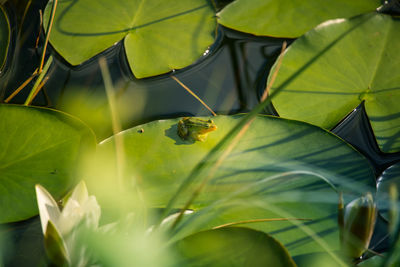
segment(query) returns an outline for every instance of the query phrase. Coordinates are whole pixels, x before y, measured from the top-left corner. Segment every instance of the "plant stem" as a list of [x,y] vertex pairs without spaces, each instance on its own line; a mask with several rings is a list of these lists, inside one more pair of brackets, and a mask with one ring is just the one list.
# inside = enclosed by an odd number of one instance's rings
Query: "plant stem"
[[33,78],[37,76],[37,73],[38,69],[36,69],[34,73],[23,83],[3,102],[7,103],[13,99],[11,98],[13,98],[23,89],[31,82]]
[[42,32],[43,19],[43,15],[42,10],[39,10],[40,26],[40,28],[37,36],[35,46],[35,48],[36,50],[39,44],[40,36]]
[[53,23],[58,0],[54,0],[51,13],[51,17],[46,33],[46,38],[43,50],[39,67],[30,78],[29,78],[15,91],[6,99],[7,103],[9,101],[17,94],[38,74],[40,74],[34,85],[24,104],[25,105],[30,105],[33,100],[45,83],[41,84],[41,83],[50,66],[54,57],[50,56],[45,65],[44,64],[46,52],[48,44]]
[[107,64],[106,60],[103,56],[99,59],[99,63],[104,83],[106,93],[110,109],[111,119],[113,132],[115,139],[115,146],[117,165],[117,178],[119,190],[123,190],[124,186],[123,185],[123,170],[125,165],[124,152],[124,148],[122,136],[118,135],[121,130],[121,125],[118,116],[115,93],[111,78]]
[[308,221],[312,221],[312,219],[300,218],[267,218],[263,219],[258,219],[246,220],[234,222],[232,222],[217,226],[216,226],[211,229],[216,229],[233,226],[236,225],[254,223],[266,222],[285,221],[291,221],[295,220]]
[[22,27],[24,23],[26,16],[30,6],[31,6],[32,2],[32,0],[29,0],[25,7],[23,15],[21,19],[20,27],[18,31],[17,36],[19,37],[21,36],[21,32],[23,27]]
[[45,42],[42,54],[40,66],[38,72],[40,73],[42,72],[45,58],[46,51],[49,40],[52,27],[55,15],[56,8],[57,6],[58,0],[52,0],[54,1],[53,4],[48,27],[47,26],[46,37]]
[[[49,77],[47,75],[44,79],[39,85],[35,91],[32,97],[32,101],[34,99],[46,83],[48,81]],[[30,103],[32,102],[28,103],[28,105],[32,104]]]
[[177,78],[175,76],[171,76],[172,80],[173,79],[187,91],[193,96],[207,109],[211,112],[213,116],[217,116],[217,115],[206,103],[191,90]]
[[[117,134],[122,131],[122,129],[120,121],[118,117],[117,100],[114,86],[113,86],[111,77],[107,63],[105,58],[101,57],[99,60],[99,63],[104,83],[106,93],[110,109],[113,132],[115,142],[115,146],[117,175],[117,179],[118,189],[121,194],[126,195],[126,187],[124,181],[124,172],[126,164],[125,156],[124,143],[123,135]],[[142,213],[137,217],[142,218],[143,225],[146,225],[147,219],[147,212],[144,199],[141,192],[135,183],[135,191],[137,195],[139,202],[139,207]],[[128,211],[125,204],[124,206],[123,204],[121,216],[125,216]]]
[[50,56],[45,65],[42,71],[35,82],[34,86],[33,87],[24,104],[25,106],[30,105],[30,104],[33,100],[35,96],[36,94],[37,96],[39,86],[41,83],[44,77],[47,73],[50,66],[53,60],[53,58],[54,57]]

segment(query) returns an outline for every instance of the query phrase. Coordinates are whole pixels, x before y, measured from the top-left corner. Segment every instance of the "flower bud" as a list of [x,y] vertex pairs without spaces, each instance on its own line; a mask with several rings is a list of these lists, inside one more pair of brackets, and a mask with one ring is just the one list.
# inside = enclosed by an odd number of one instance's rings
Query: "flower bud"
[[368,192],[368,193],[361,197],[354,200],[347,205],[344,211],[343,222],[340,222],[341,214],[340,216],[341,211],[339,209],[339,220],[341,243],[342,249],[346,255],[352,258],[359,258],[368,248],[374,229],[376,218],[376,206],[373,199],[372,194]]

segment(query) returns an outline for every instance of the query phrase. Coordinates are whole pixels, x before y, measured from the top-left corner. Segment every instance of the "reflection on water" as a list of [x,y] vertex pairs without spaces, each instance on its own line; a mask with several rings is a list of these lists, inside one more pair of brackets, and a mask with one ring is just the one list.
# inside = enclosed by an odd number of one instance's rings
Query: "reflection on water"
[[394,163],[400,161],[400,153],[386,154],[381,152],[376,142],[376,140],[371,127],[369,119],[365,111],[364,101],[336,126],[331,131],[336,134],[348,142],[368,158],[375,169],[375,174],[377,176]]

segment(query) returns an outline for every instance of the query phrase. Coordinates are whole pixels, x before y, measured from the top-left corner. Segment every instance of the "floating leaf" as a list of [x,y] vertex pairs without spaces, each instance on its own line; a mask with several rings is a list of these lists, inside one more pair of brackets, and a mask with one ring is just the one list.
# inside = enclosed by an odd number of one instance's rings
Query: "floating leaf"
[[[124,1],[92,0],[68,1],[59,0],[50,41],[56,50],[72,65],[78,65],[103,51],[123,39],[126,53],[130,67],[136,77],[141,78],[165,73],[174,69],[182,68],[191,64],[200,57],[214,41],[215,35],[216,21],[213,8],[209,2],[205,0],[166,1],[160,0],[142,1],[144,0]],[[45,25],[48,23],[51,9],[52,1],[48,2],[45,14]]]
[[245,228],[236,227],[232,228],[225,228],[200,232],[190,236],[178,242],[173,246],[177,249],[179,257],[183,259],[176,264],[179,266],[268,266],[285,267],[296,266],[285,248],[276,240],[265,233]]
[[[240,144],[234,151],[229,159],[229,166],[225,166],[229,172],[223,175],[234,174],[240,169],[247,167],[255,167],[250,163],[275,166],[276,168],[265,169],[262,175],[279,173],[286,168],[283,162],[288,162],[288,168],[297,163],[325,170],[326,172],[351,178],[355,181],[369,181],[369,185],[373,185],[374,181],[370,166],[365,158],[337,137],[319,128],[300,122],[265,116],[259,116],[241,140]],[[122,133],[127,167],[127,173],[139,175],[131,179],[138,179],[145,190],[155,190],[156,194],[150,194],[152,198],[151,204],[156,206],[169,200],[174,190],[193,168],[228,132],[242,116],[218,116],[212,118],[217,126],[217,130],[208,134],[206,141],[202,142],[185,141],[178,136],[177,127],[179,119],[164,120],[152,122],[129,129]],[[98,157],[105,156],[109,162],[103,166],[114,166],[114,138],[110,138],[100,143]],[[99,177],[109,175],[103,174],[103,169],[99,167],[98,172]],[[244,166],[237,166],[238,162],[245,162]],[[246,178],[237,177],[238,181]],[[115,174],[113,168],[111,174]],[[250,181],[258,180],[255,178]]]
[[[365,188],[372,191],[375,185],[372,169],[364,157],[337,137],[317,127],[300,122],[265,116],[258,116],[230,155],[215,172],[213,178],[206,182],[204,189],[191,208],[197,211],[192,215],[200,218],[196,224],[186,223],[183,227],[188,226],[179,237],[183,237],[200,229],[209,229],[224,223],[241,220],[284,217],[270,207],[275,205],[285,209],[291,217],[312,219],[308,226],[331,241],[334,247],[338,242],[336,214],[338,197],[334,189],[341,188],[349,193],[357,194]],[[156,207],[165,207],[184,179],[207,154],[234,126],[242,116],[218,116],[212,118],[218,127],[216,131],[210,132],[204,142],[182,140],[177,133],[178,119],[151,122],[122,132],[125,168],[127,183],[123,187],[130,196],[139,191],[149,206]],[[102,207],[113,211],[118,204],[113,201],[117,198],[122,199],[122,193],[118,189],[114,138],[110,138],[100,144],[92,173],[83,175],[88,178],[87,183],[90,191],[95,193]],[[293,226],[293,222],[283,221],[272,223],[250,224],[265,231],[273,231],[276,238],[285,244],[291,244],[290,253],[306,253],[321,249],[308,234]],[[194,185],[187,190],[179,200],[176,208],[181,208],[201,181],[195,181]],[[228,199],[214,209],[213,204],[236,192],[239,194]],[[204,211],[204,220],[195,214]],[[129,205],[135,201],[125,201]]]
[[273,104],[280,116],[287,118],[302,120],[329,129],[333,127],[363,101],[380,149],[385,152],[394,152],[400,150],[400,140],[399,136],[400,124],[400,108],[398,104],[400,97],[400,76],[393,71],[399,68],[400,56],[400,22],[390,16],[373,13],[350,19],[331,20],[310,31],[292,44],[285,53],[273,90],[282,86],[283,90],[273,100]]
[[9,46],[10,42],[10,26],[8,18],[4,9],[0,4],[0,72],[3,70],[6,60]]
[[344,0],[328,1],[302,0],[292,1],[294,0],[236,0],[224,8],[218,15],[218,22],[227,27],[237,30],[258,35],[295,38],[301,35],[326,20],[337,18],[346,18],[375,10],[380,4],[379,0],[348,1]]
[[35,184],[40,184],[50,191],[52,195],[58,198],[65,194],[74,181],[73,177],[79,164],[83,148],[93,148],[95,144],[94,136],[88,127],[79,121],[63,113],[47,109],[12,105],[0,105],[0,211],[0,223],[22,220],[36,215],[38,211],[35,194]]

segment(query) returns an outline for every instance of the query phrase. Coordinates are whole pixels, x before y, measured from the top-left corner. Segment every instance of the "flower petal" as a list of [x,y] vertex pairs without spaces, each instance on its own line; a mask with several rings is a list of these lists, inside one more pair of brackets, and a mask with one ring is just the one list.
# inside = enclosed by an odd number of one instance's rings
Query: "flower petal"
[[35,187],[38,206],[42,228],[42,230],[44,234],[46,233],[47,225],[49,220],[53,222],[53,224],[56,224],[60,217],[61,213],[56,202],[51,195],[45,188],[40,185],[36,185]]

